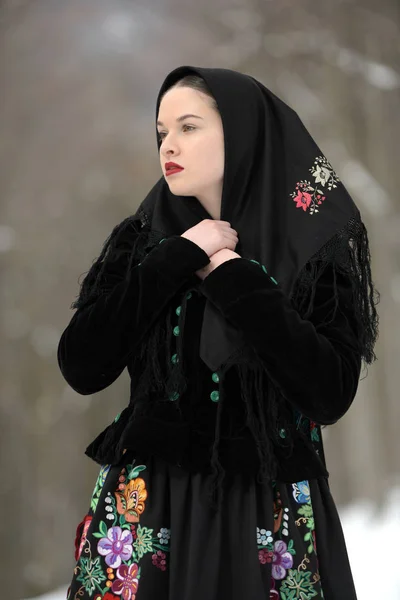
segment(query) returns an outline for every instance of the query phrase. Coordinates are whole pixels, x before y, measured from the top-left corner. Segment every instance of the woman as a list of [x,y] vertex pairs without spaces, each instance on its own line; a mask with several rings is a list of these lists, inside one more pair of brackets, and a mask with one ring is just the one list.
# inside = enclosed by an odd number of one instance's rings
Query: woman
[[296,113],[252,77],[226,69],[181,67],[168,74],[158,94],[156,114],[159,155],[163,174],[135,213],[116,226],[86,277],[73,307],[77,310],[59,341],[58,361],[64,377],[79,394],[93,394],[111,385],[127,366],[131,379],[130,405],[87,447],[86,454],[102,465],[88,512],[76,531],[76,564],[68,599],[136,600],[293,599],[354,600],[356,596],[339,517],[329,489],[320,428],[338,421],[350,407],[356,393],[362,362],[372,363],[377,332],[376,295],[371,278],[368,237],[359,212],[331,166],[303,126]]

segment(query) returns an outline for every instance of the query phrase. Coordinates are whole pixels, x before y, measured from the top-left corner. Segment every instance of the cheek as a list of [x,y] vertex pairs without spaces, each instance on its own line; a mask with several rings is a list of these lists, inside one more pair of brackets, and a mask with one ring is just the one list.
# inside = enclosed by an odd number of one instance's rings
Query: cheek
[[219,138],[210,137],[208,138],[199,139],[190,149],[190,161],[196,169],[201,167],[202,172],[217,174],[221,174],[223,172],[225,159],[224,145]]

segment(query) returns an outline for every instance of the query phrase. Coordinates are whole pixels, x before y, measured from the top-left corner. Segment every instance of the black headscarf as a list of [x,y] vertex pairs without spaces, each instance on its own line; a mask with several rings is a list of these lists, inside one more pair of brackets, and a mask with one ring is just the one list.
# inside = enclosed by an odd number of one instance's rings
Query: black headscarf
[[[225,145],[225,166],[220,219],[228,221],[238,233],[239,241],[235,251],[243,257],[250,257],[265,265],[288,296],[293,295],[296,282],[304,266],[319,263],[319,268],[332,261],[355,277],[361,277],[361,281],[355,282],[362,305],[365,357],[368,362],[372,359],[375,328],[371,303],[372,286],[370,276],[367,234],[358,209],[330,164],[312,138],[295,112],[253,77],[229,69],[182,66],[172,71],[163,82],[157,98],[156,115],[157,121],[161,99],[167,90],[186,75],[195,74],[204,79],[217,103],[223,126]],[[163,176],[152,189],[140,207],[150,218],[152,229],[162,232],[166,236],[180,234],[204,219],[212,218],[196,197],[172,195]],[[215,371],[243,344],[241,335],[233,329],[213,306],[211,302],[207,301],[203,320],[200,355],[206,364]]]
[[[360,354],[366,363],[373,362],[378,320],[375,308],[377,297],[371,278],[370,259],[367,233],[358,209],[339,178],[294,111],[253,77],[228,69],[181,66],[168,74],[159,91],[156,108],[156,122],[162,97],[167,90],[186,75],[197,75],[204,79],[216,102],[222,119],[225,148],[225,165],[220,219],[228,221],[238,233],[239,242],[235,249],[242,257],[256,260],[267,268],[304,318],[311,314],[317,280],[328,265],[337,273],[345,274],[352,283],[354,300],[354,319],[358,325]],[[114,229],[92,274],[82,286],[82,292],[88,291],[93,280],[100,281],[102,263],[107,249],[110,256],[120,235],[129,227],[148,231],[150,238],[146,251],[161,238],[181,234],[204,219],[212,218],[196,197],[172,195],[163,176],[157,182],[140,205],[136,213]],[[245,357],[243,338],[207,300],[202,325],[200,357],[213,371],[239,362],[251,364]],[[161,323],[149,337],[147,346],[149,371],[143,376],[144,388],[153,382],[162,387],[162,375],[155,358],[162,330]],[[272,402],[269,408],[270,413],[265,421],[255,411],[250,419],[257,438],[265,438],[272,422],[278,427],[277,404]],[[168,384],[172,388],[185,387],[183,375],[177,364]],[[245,365],[240,372],[243,385],[248,384]],[[263,458],[264,465],[272,464],[265,459],[272,453],[268,447]],[[259,412],[265,410],[265,404],[258,407]],[[221,471],[214,456],[214,466]],[[247,389],[247,401],[252,396]]]

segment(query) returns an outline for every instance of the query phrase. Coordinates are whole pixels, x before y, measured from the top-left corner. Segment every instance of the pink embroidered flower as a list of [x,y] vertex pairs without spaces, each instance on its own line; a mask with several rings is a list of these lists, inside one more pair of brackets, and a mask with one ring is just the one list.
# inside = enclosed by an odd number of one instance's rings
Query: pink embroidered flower
[[286,543],[282,540],[277,540],[274,545],[274,553],[272,569],[272,577],[277,580],[280,580],[284,578],[286,574],[286,570],[293,566],[293,558],[291,554],[287,551],[287,547]]
[[123,565],[118,568],[116,573],[117,577],[112,584],[112,591],[116,594],[121,596],[123,600],[135,600],[139,582],[137,577],[138,571],[138,565],[134,563],[129,566],[127,565]]
[[107,533],[107,537],[101,538],[98,543],[97,549],[100,555],[106,557],[105,560],[106,564],[110,567],[116,568],[120,567],[122,560],[126,561],[130,559],[133,551],[132,542],[132,535],[130,531],[126,529],[122,529],[118,526],[110,528]]
[[78,525],[77,530],[75,542],[75,560],[78,561],[79,559],[86,541],[87,534],[90,524],[92,520],[92,516],[86,515],[81,523]]
[[307,209],[310,205],[312,201],[312,198],[310,194],[306,192],[299,190],[296,197],[295,196],[294,200],[297,204],[296,203],[296,208],[303,208],[304,211],[308,210]]

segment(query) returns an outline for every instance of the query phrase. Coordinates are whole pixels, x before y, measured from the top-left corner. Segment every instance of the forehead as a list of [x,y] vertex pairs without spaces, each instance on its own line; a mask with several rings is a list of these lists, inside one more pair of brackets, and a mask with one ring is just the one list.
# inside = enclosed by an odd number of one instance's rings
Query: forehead
[[174,118],[178,117],[185,112],[192,112],[201,116],[206,116],[211,109],[207,103],[207,96],[201,92],[190,88],[182,87],[184,88],[175,88],[168,90],[162,99],[160,104],[158,117],[162,122],[167,118]]

